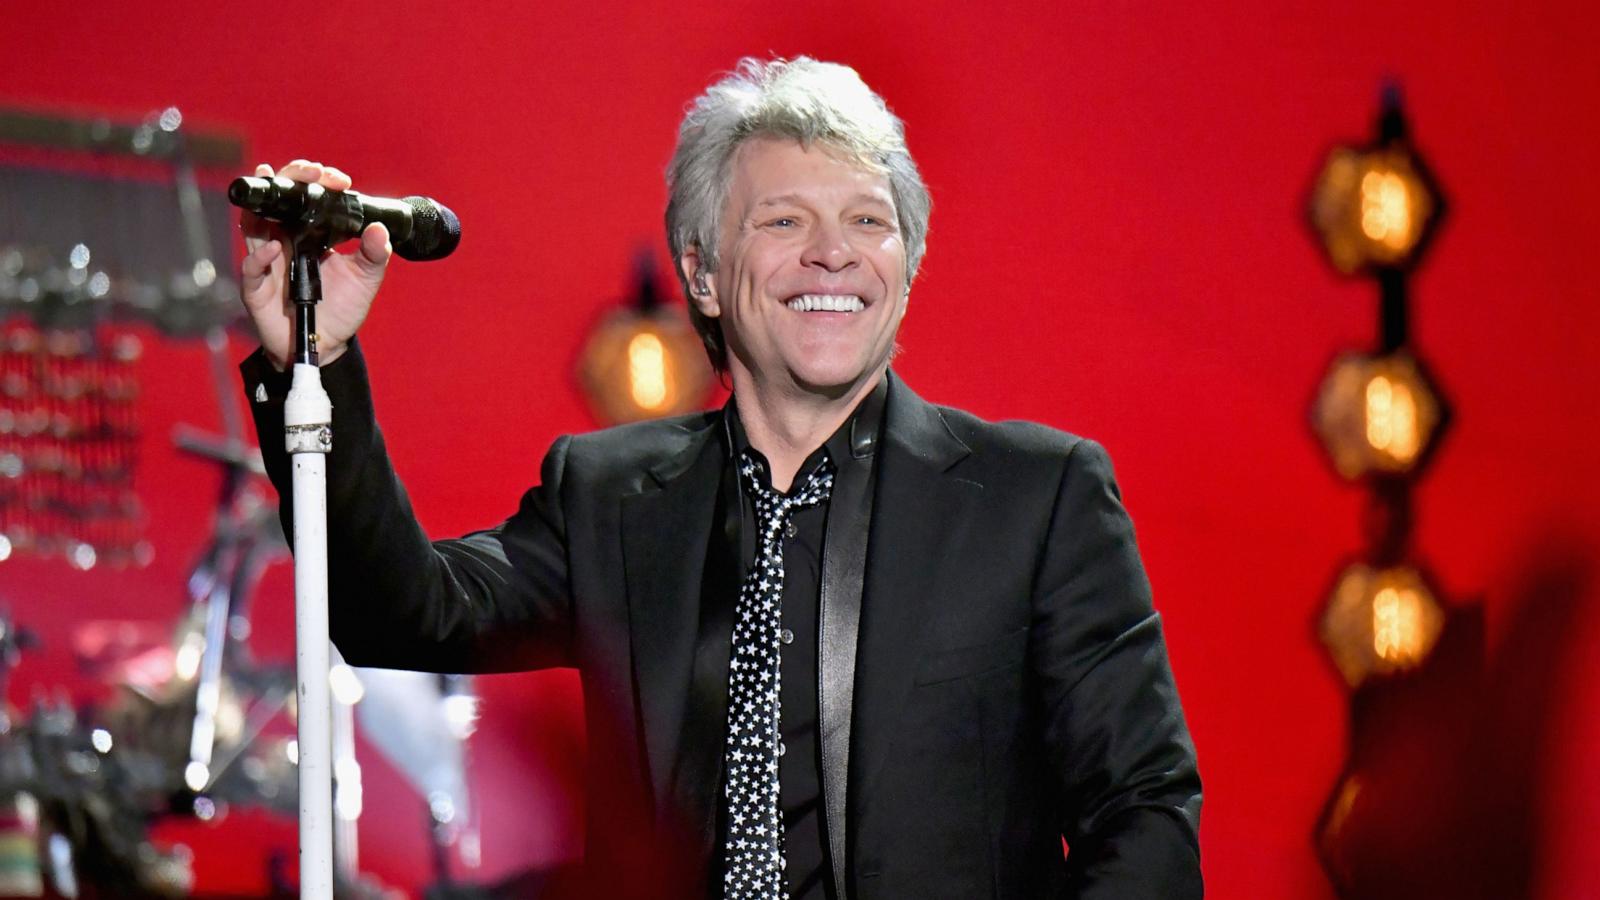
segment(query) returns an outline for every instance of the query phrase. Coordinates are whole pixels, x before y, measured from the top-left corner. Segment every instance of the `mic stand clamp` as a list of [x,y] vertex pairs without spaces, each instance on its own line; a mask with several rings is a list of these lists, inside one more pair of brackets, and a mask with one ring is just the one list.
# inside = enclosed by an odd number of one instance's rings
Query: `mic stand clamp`
[[284,407],[286,449],[291,456],[294,522],[298,777],[299,781],[300,895],[303,900],[331,900],[333,893],[333,810],[329,627],[328,622],[326,459],[332,447],[332,405],[320,379],[314,309],[321,299],[320,259],[329,248],[327,226],[311,221],[294,236],[288,286],[296,311],[293,379]]

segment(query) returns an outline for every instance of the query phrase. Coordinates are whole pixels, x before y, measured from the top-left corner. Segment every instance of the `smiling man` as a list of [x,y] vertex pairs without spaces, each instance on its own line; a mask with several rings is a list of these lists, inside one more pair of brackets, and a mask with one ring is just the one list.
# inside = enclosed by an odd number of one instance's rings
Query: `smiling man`
[[[721,411],[559,439],[544,461],[541,481],[501,525],[455,540],[429,543],[414,518],[384,451],[355,334],[371,306],[390,253],[381,225],[368,229],[356,254],[326,262],[320,340],[338,438],[329,459],[332,627],[352,664],[479,672],[567,665],[580,669],[590,735],[585,896],[792,898],[1198,898],[1198,771],[1145,576],[1104,450],[1086,440],[1030,423],[992,423],[923,401],[888,369],[926,238],[930,201],[896,118],[849,67],[803,59],[744,63],[699,98],[684,119],[669,174],[668,236],[699,333],[735,391]],[[270,470],[288,507],[287,461],[280,449],[288,340],[281,235],[247,215],[242,291],[264,345],[243,367]],[[299,160],[278,174],[346,190],[348,175]]]
[[703,252],[695,234],[674,243],[679,266],[689,288],[702,333],[719,332],[728,350],[712,360],[729,371],[740,416],[771,464],[773,487],[786,491],[801,459],[817,447],[883,378],[909,298],[908,256],[896,214],[895,198],[885,176],[830,145],[762,135],[742,142],[728,160],[731,171],[716,252]]

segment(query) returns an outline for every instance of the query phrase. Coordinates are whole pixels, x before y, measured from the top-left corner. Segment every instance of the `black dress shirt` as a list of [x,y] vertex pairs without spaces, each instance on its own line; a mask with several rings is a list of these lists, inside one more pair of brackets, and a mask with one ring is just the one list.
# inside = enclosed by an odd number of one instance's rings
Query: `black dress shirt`
[[[820,632],[818,617],[824,542],[831,506],[827,501],[794,512],[783,541],[784,577],[780,635],[783,678],[780,699],[780,807],[784,828],[785,873],[791,900],[835,900],[823,809],[821,747],[818,735],[819,646]],[[874,457],[859,458],[851,451],[852,436],[861,426],[880,427],[888,387],[885,377],[842,426],[801,464],[791,487],[799,485],[827,459],[840,471],[849,466],[871,466]],[[724,479],[740,492],[739,571],[736,583],[741,585],[758,552],[755,504],[734,479]],[[746,449],[761,457],[750,445],[732,400],[727,407],[730,467]],[[726,830],[719,818],[719,849]],[[720,871],[710,883],[721,885]]]

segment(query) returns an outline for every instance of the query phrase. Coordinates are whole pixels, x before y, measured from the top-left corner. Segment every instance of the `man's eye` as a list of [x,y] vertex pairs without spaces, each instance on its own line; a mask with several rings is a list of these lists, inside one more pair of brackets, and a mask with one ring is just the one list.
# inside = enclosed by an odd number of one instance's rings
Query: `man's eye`
[[859,225],[874,227],[880,227],[886,224],[883,220],[875,216],[867,215],[857,216],[856,223]]
[[769,225],[782,228],[789,228],[795,226],[797,223],[795,219],[791,217],[779,217],[769,222]]

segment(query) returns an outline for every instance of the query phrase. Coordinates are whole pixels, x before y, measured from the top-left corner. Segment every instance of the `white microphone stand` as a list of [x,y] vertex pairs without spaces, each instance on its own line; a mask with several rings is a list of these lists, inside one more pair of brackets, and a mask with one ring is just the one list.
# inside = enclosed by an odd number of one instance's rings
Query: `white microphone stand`
[[296,636],[298,777],[299,781],[300,897],[304,900],[331,900],[333,893],[333,809],[327,539],[326,459],[332,445],[331,402],[322,386],[317,360],[315,306],[321,299],[320,258],[328,248],[324,229],[314,228],[296,236],[290,270],[290,292],[296,308],[295,351],[292,386],[285,403],[285,442],[292,461]]

